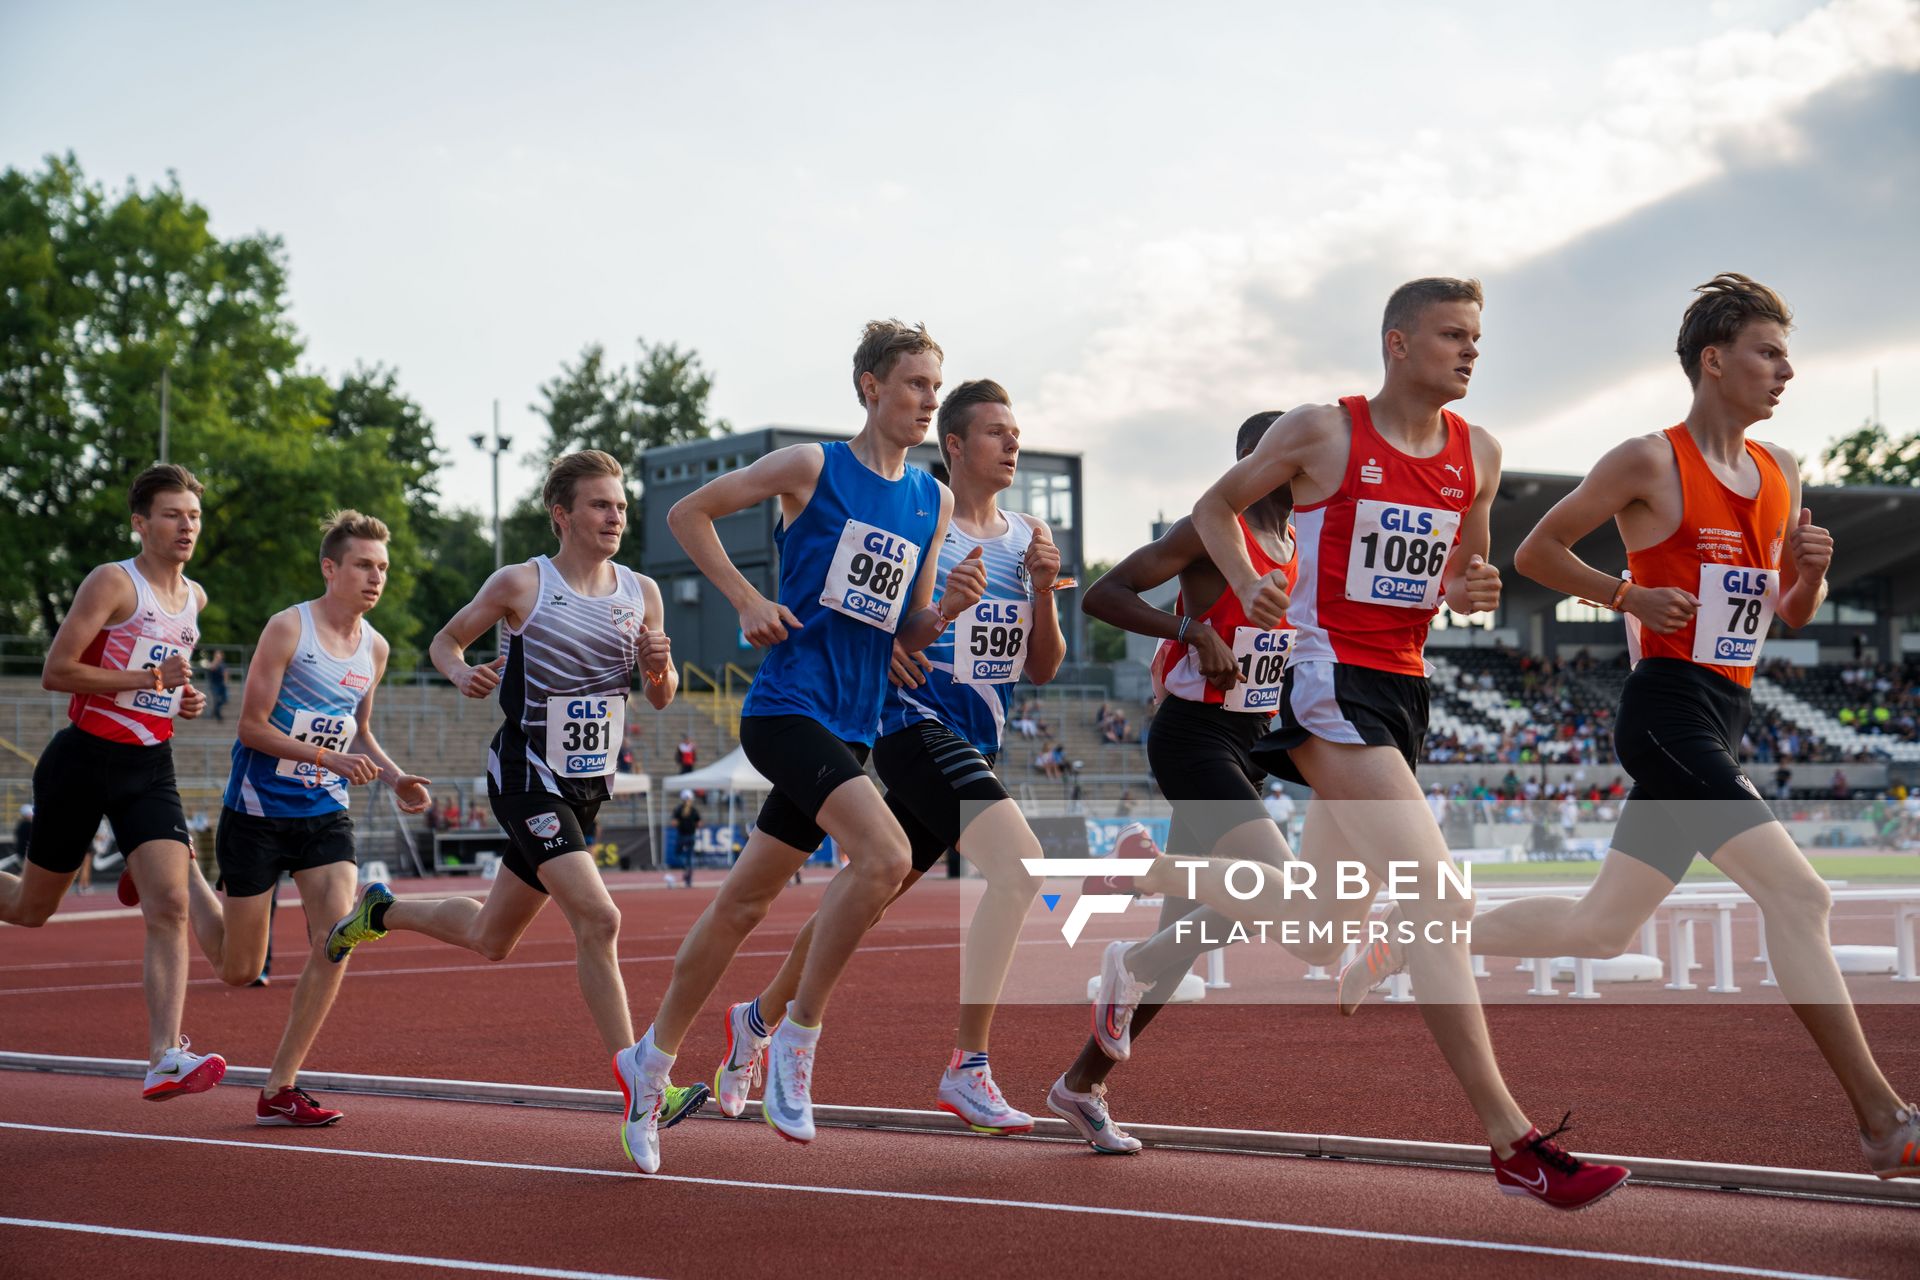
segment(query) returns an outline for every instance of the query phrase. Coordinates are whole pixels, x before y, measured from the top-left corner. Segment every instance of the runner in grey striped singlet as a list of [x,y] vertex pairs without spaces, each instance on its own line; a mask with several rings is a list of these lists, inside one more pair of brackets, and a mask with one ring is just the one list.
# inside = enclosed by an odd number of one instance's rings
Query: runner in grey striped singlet
[[627,693],[632,683],[646,611],[638,574],[614,564],[618,587],[611,596],[583,597],[569,586],[547,556],[531,561],[540,578],[537,604],[518,630],[508,630],[508,658],[499,693],[505,720],[489,747],[488,773],[500,794],[552,793],[578,804],[600,802],[610,794],[607,779],[615,770],[623,734]]

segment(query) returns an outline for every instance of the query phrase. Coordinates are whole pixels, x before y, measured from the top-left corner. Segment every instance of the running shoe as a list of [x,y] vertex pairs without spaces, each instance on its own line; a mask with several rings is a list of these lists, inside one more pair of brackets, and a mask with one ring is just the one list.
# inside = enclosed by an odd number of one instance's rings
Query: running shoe
[[1067,1088],[1064,1074],[1052,1085],[1047,1098],[1047,1108],[1068,1122],[1098,1154],[1133,1154],[1140,1151],[1143,1144],[1111,1120],[1106,1100],[1106,1085],[1095,1083],[1087,1093],[1077,1093]]
[[1631,1172],[1625,1167],[1585,1162],[1567,1151],[1553,1140],[1568,1129],[1566,1115],[1558,1127],[1543,1136],[1535,1126],[1515,1144],[1513,1157],[1503,1160],[1493,1152],[1492,1164],[1500,1190],[1507,1195],[1530,1195],[1555,1208],[1574,1211],[1600,1200],[1627,1181]]
[[753,1035],[747,1017],[752,1001],[729,1006],[726,1016],[726,1055],[716,1072],[712,1092],[721,1115],[737,1118],[742,1115],[750,1098],[752,1089],[762,1083],[768,1038]]
[[373,927],[372,914],[375,907],[390,905],[395,901],[394,895],[383,882],[371,882],[364,887],[353,911],[336,923],[327,936],[325,947],[327,958],[335,964],[342,962],[358,944],[383,938],[387,931]]
[[614,1054],[613,1069],[624,1100],[621,1133],[623,1148],[635,1167],[644,1173],[656,1173],[660,1167],[659,1130],[668,1082],[664,1075],[654,1078],[648,1077],[641,1069],[639,1062],[639,1044]]
[[203,1092],[216,1086],[224,1076],[227,1066],[225,1059],[218,1054],[196,1055],[190,1053],[190,1040],[182,1034],[179,1046],[167,1050],[146,1075],[142,1092],[143,1099],[157,1102],[169,1100],[177,1096]]
[[1910,1101],[1895,1115],[1899,1125],[1888,1137],[1877,1142],[1870,1139],[1863,1133],[1861,1137],[1862,1150],[1873,1173],[1883,1179],[1920,1176],[1920,1113]]
[[1395,956],[1393,949],[1386,941],[1366,944],[1353,961],[1341,969],[1337,984],[1337,996],[1341,1016],[1352,1016],[1373,990],[1406,967],[1405,955]]
[[702,1082],[689,1086],[675,1086],[670,1084],[665,1088],[658,1127],[663,1130],[675,1126],[682,1120],[698,1112],[710,1097],[709,1087]]
[[983,1067],[958,1071],[950,1069],[942,1073],[937,1094],[937,1107],[961,1119],[971,1130],[996,1136],[1031,1132],[1034,1117],[1010,1106],[1001,1094],[991,1076],[990,1068]]
[[272,1127],[324,1127],[338,1122],[345,1114],[338,1110],[322,1107],[308,1092],[290,1085],[269,1097],[263,1090],[256,1106],[256,1125]]
[[1135,978],[1126,965],[1126,955],[1130,945],[1122,940],[1109,943],[1104,952],[1092,1013],[1093,1034],[1102,1052],[1117,1063],[1127,1061],[1130,1055],[1130,1025],[1141,999],[1151,985]]
[[767,1058],[763,1116],[769,1126],[787,1140],[804,1144],[812,1141],[816,1134],[811,1096],[811,1077],[818,1037],[818,1027],[809,1031],[797,1028],[789,1018],[783,1021],[770,1038]]
[[[1161,852],[1146,827],[1134,822],[1122,830],[1116,840],[1112,857],[1128,859],[1158,858]],[[1121,894],[1134,895],[1140,893],[1133,875],[1108,874],[1087,876],[1083,881],[1082,894]]]

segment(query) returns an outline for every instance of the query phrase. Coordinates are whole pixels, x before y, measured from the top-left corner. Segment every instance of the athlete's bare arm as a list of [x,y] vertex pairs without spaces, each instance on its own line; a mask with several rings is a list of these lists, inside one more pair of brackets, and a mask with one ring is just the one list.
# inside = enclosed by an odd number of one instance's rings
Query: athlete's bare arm
[[[1081,608],[1088,615],[1128,632],[1156,639],[1176,639],[1182,619],[1143,600],[1142,593],[1201,566],[1215,581],[1215,594],[1225,589],[1191,518],[1181,518],[1158,540],[1132,551],[1088,589]],[[1212,627],[1189,622],[1186,639],[1195,648],[1197,667],[1210,684],[1225,691],[1241,681],[1242,675],[1224,641]],[[1191,617],[1204,613],[1215,601],[1195,598],[1186,602]]]
[[1477,426],[1469,426],[1470,444],[1473,454],[1477,488],[1473,503],[1463,515],[1459,544],[1448,560],[1443,577],[1443,594],[1450,609],[1465,614],[1489,612],[1498,607],[1501,585],[1498,571],[1487,559],[1490,549],[1490,507],[1499,487],[1502,451],[1492,434]]
[[1251,453],[1239,461],[1196,502],[1192,520],[1209,557],[1240,600],[1253,626],[1275,628],[1285,616],[1288,598],[1284,574],[1278,570],[1262,576],[1256,572],[1246,550],[1236,517],[1283,485],[1291,485],[1296,503],[1309,506],[1336,492],[1343,474],[1350,431],[1344,410],[1335,404],[1297,407],[1274,422]]
[[1809,623],[1828,595],[1827,573],[1832,559],[1833,543],[1830,531],[1813,523],[1812,512],[1801,507],[1802,483],[1796,458],[1784,448],[1762,442],[1778,463],[1789,485],[1788,526],[1779,568],[1781,589],[1775,613],[1788,626],[1796,629]]
[[957,617],[978,602],[985,592],[986,580],[981,550],[977,546],[948,572],[937,608],[932,603],[933,593],[939,577],[937,549],[943,546],[951,518],[953,502],[951,490],[940,484],[941,502],[938,519],[930,545],[936,552],[926,556],[917,576],[910,604],[911,614],[898,628],[896,639],[900,648],[910,653],[919,651],[935,641]]
[[[1671,450],[1661,437],[1645,436],[1628,439],[1605,454],[1580,484],[1541,519],[1515,552],[1516,571],[1556,592],[1602,603],[1610,602],[1622,582],[1622,577],[1587,565],[1571,550],[1576,543],[1611,518],[1632,517],[1637,506],[1643,509],[1660,498],[1656,488],[1673,466]],[[1666,634],[1683,628],[1698,609],[1697,596],[1677,588],[1649,588],[1634,584],[1628,589],[1621,607],[1655,632]]]
[[396,793],[402,811],[411,814],[424,812],[431,806],[430,779],[406,773],[384,750],[378,742],[371,727],[371,711],[374,697],[383,680],[390,654],[390,646],[383,636],[376,636],[373,655],[374,667],[372,682],[356,710],[356,735],[352,748],[370,759],[378,769],[378,777]]
[[[153,686],[153,675],[149,670],[111,670],[82,662],[83,653],[102,629],[130,619],[139,605],[136,589],[125,571],[113,563],[96,567],[81,585],[48,650],[43,668],[42,687],[50,692],[111,694]],[[192,671],[186,655],[174,655],[160,667],[162,687],[174,688],[189,682]]]
[[824,466],[825,451],[821,445],[803,444],[784,447],[762,456],[743,469],[717,477],[677,502],[667,515],[670,530],[703,574],[720,590],[739,614],[741,629],[749,642],[764,648],[787,638],[788,630],[803,627],[791,611],[764,596],[733,566],[714,527],[714,521],[774,497],[780,500],[783,525],[792,525],[810,501]]
[[463,659],[466,648],[500,621],[517,630],[524,622],[538,601],[539,571],[533,563],[504,566],[491,575],[473,600],[450,619],[431,642],[429,653],[434,666],[469,698],[485,699],[498,684],[507,657],[504,653],[489,663],[474,668]]
[[1025,557],[1025,566],[1032,589],[1034,616],[1025,671],[1026,679],[1037,685],[1047,684],[1055,677],[1064,659],[1066,647],[1053,591],[1061,566],[1060,554],[1046,522],[1034,517],[1010,513],[1009,519],[1026,519],[1033,529],[1033,537]]
[[672,656],[670,640],[661,623],[664,618],[664,605],[657,581],[645,575],[637,575],[642,589],[645,618],[654,620],[651,625],[645,624],[639,647],[638,664],[648,702],[657,710],[664,710],[672,701],[677,691],[679,680]]

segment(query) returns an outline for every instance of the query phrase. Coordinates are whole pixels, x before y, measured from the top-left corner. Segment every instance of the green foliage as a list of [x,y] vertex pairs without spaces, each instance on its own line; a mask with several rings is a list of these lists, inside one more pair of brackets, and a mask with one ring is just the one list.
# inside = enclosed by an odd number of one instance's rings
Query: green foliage
[[1821,456],[1826,482],[1843,485],[1882,485],[1911,486],[1920,485],[1920,432],[1901,437],[1893,437],[1882,423],[1867,422],[1857,430],[1830,443]]
[[[1097,663],[1112,663],[1124,661],[1126,654],[1126,633],[1104,621],[1088,617],[1088,632],[1091,654],[1090,661]],[[1082,589],[1089,588],[1113,567],[1113,562],[1094,562],[1087,567]]]
[[640,338],[638,359],[631,367],[609,363],[602,344],[589,344],[574,364],[563,364],[560,374],[540,387],[542,401],[531,406],[547,422],[549,434],[545,460],[576,450],[594,448],[610,453],[634,474],[641,456],[649,448],[731,433],[730,423],[708,417],[708,404],[713,378],[702,369],[697,354],[670,344],[651,344]]

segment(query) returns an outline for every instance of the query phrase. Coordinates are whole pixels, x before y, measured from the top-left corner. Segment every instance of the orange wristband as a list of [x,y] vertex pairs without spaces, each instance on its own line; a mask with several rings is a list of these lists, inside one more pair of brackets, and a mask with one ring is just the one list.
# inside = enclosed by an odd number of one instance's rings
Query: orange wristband
[[152,687],[154,692],[160,692],[164,690],[164,682],[161,668],[157,666],[151,668],[153,682]]
[[666,671],[658,672],[658,673],[644,669],[642,673],[650,686],[657,686],[664,684],[670,673]]
[[324,759],[327,753],[324,749],[317,748],[315,761],[313,763],[315,768],[324,770]]

